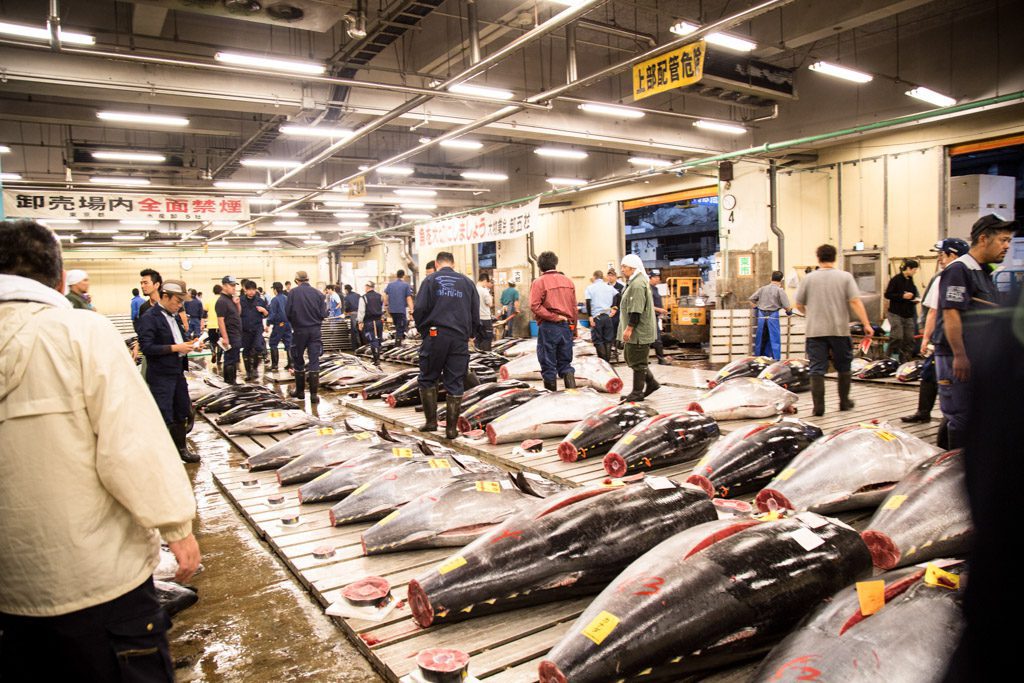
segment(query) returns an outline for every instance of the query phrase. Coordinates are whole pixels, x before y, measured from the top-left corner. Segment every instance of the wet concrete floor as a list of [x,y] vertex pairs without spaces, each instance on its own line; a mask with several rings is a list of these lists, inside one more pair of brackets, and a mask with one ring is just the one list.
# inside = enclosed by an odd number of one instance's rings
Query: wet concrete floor
[[[289,681],[316,681],[371,682],[382,681],[341,632],[244,521],[215,486],[209,469],[204,464],[187,466],[194,485],[198,508],[196,535],[202,552],[204,569],[190,583],[199,590],[200,602],[176,616],[169,639],[178,681],[243,681],[254,683]],[[208,424],[199,419],[189,439],[204,456],[224,452],[231,447]]]

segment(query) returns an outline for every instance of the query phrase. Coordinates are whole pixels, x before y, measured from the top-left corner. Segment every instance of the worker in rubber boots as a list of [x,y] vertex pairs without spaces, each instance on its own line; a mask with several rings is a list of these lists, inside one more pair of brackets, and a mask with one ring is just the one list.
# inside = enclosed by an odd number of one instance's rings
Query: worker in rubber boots
[[256,283],[251,280],[243,280],[243,295],[240,300],[240,315],[242,323],[242,347],[244,351],[243,360],[245,371],[245,381],[258,381],[259,361],[265,348],[263,335],[264,329],[264,321],[269,313],[266,300],[259,294]]
[[640,257],[634,254],[628,254],[622,259],[621,268],[627,283],[622,293],[619,314],[620,315],[617,339],[623,343],[625,361],[633,373],[632,391],[625,397],[624,401],[642,401],[660,387],[649,367],[649,356],[650,346],[657,340],[656,322],[653,298],[649,282]]
[[480,325],[480,302],[476,286],[472,280],[454,270],[454,256],[449,252],[440,252],[435,259],[437,271],[424,278],[417,294],[414,307],[414,322],[422,340],[419,352],[419,367],[418,386],[425,419],[422,431],[437,431],[437,381],[443,381],[447,394],[445,435],[451,440],[458,436],[457,423],[469,362],[469,340],[478,332]]
[[[293,330],[291,351],[292,363],[295,374],[296,389],[290,393],[291,397],[304,400],[307,379],[310,391],[310,402],[314,404],[318,403],[319,364],[323,348],[322,339],[322,322],[328,315],[327,304],[323,293],[309,285],[309,278],[306,271],[298,271],[295,276],[296,284],[288,293],[286,304],[286,316]],[[304,356],[308,354],[308,366]]]
[[365,294],[361,297],[358,305],[356,318],[359,332],[363,334],[371,348],[373,363],[376,367],[380,367],[380,353],[383,336],[383,312],[385,307],[383,298],[375,289],[374,281],[368,281],[365,285]]
[[538,323],[537,354],[545,389],[556,392],[558,377],[562,377],[566,389],[576,388],[573,361],[573,345],[577,320],[577,309],[574,286],[571,280],[557,270],[558,258],[553,252],[545,251],[538,258],[538,265],[543,274],[532,283],[529,297],[531,310]]

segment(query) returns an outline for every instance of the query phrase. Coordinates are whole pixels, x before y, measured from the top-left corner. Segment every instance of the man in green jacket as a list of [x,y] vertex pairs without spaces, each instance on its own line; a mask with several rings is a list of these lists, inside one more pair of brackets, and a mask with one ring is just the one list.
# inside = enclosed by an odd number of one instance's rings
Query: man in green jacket
[[622,272],[627,279],[627,284],[622,293],[619,310],[620,316],[617,337],[624,345],[624,355],[626,362],[633,372],[633,383],[631,393],[625,397],[624,401],[641,401],[660,387],[650,370],[648,359],[650,347],[656,340],[656,321],[652,296],[649,281],[640,258],[634,254],[628,254],[621,261]]
[[71,270],[67,272],[67,279],[68,290],[66,297],[75,309],[95,310],[89,298],[89,281],[88,274],[83,270]]

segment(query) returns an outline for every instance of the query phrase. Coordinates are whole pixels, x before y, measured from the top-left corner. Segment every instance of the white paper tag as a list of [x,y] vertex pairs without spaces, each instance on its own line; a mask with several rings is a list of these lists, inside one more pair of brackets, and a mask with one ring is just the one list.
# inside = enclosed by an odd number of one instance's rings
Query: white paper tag
[[647,485],[654,490],[659,490],[677,488],[676,484],[667,478],[658,476],[650,476],[645,478]]
[[935,565],[940,568],[944,568],[963,563],[963,560],[953,559],[938,559],[929,561],[914,565],[916,567],[926,569],[929,564]]
[[799,544],[807,551],[812,550],[824,544],[825,541],[808,528],[803,527],[790,533],[790,537]]
[[516,488],[512,482],[507,480],[501,480],[500,483],[502,489],[511,490]]
[[805,511],[796,515],[795,518],[801,521],[808,527],[812,529],[817,529],[827,525],[829,520],[815,513]]

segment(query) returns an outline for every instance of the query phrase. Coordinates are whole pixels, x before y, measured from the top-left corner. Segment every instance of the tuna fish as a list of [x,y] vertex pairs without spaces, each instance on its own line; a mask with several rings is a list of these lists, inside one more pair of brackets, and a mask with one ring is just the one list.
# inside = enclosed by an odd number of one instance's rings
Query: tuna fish
[[[880,681],[914,681],[927,682],[943,680],[950,657],[958,645],[963,627],[961,582],[957,578],[957,586],[934,585],[934,581],[925,581],[925,569],[911,567],[878,575],[875,579],[885,582],[884,606],[869,616],[862,616],[856,584],[845,587],[817,608],[783,641],[773,649],[750,680],[760,682],[838,681],[853,683],[872,683]],[[958,563],[944,570],[962,578],[966,565]]]
[[467,390],[462,397],[461,407],[463,414],[481,401],[493,395],[511,389],[530,387],[527,383],[519,380],[510,380],[508,381],[500,381],[486,382]]
[[486,427],[487,437],[491,444],[505,443],[535,438],[540,439],[554,437],[561,437],[569,433],[572,427],[587,416],[612,404],[609,399],[589,388],[583,388],[543,394],[525,404],[520,406],[490,422]]
[[198,596],[196,591],[188,587],[169,581],[154,580],[154,585],[158,602],[167,612],[168,616],[172,616],[193,605],[198,601]]
[[265,412],[291,410],[296,408],[295,404],[280,397],[264,398],[249,404],[238,405],[220,414],[216,420],[217,424],[223,426],[236,424],[248,418]]
[[809,364],[806,360],[798,359],[788,359],[774,363],[766,368],[758,375],[758,379],[767,379],[792,392],[807,391],[810,386]]
[[798,399],[797,395],[768,380],[748,377],[729,380],[719,385],[690,404],[687,410],[705,413],[720,421],[727,420],[772,417],[782,413],[796,413],[795,405]]
[[230,435],[265,434],[293,430],[321,423],[317,418],[299,409],[290,409],[288,410],[273,410],[254,415],[226,428],[225,431]]
[[876,566],[886,569],[940,557],[959,556],[968,552],[973,530],[971,515],[965,487],[965,456],[961,450],[941,453],[923,462],[898,483],[876,512],[862,535],[872,553]]
[[384,373],[372,366],[360,363],[358,364],[346,365],[320,371],[320,386],[335,388],[345,388],[368,384],[378,381],[384,377]]
[[279,468],[298,457],[315,449],[320,448],[338,439],[352,439],[357,432],[349,431],[347,424],[343,426],[328,426],[309,429],[293,435],[265,449],[259,453],[248,458],[245,464],[250,470],[257,471]]
[[792,418],[772,423],[764,423],[752,427],[735,430],[714,444],[696,466],[687,481],[702,488],[711,496],[735,496],[753,490],[757,490],[776,475],[798,454],[823,435],[820,427]]
[[499,377],[503,380],[519,379],[520,380],[542,380],[540,364],[535,351],[532,353],[521,355],[515,357],[499,369]]
[[[391,408],[401,407],[406,407],[420,405],[420,398],[419,391],[418,376],[414,376],[392,392],[384,396],[385,400]],[[439,399],[445,398],[446,393],[442,384],[438,386],[438,395]]]
[[573,364],[577,381],[581,381],[600,392],[609,393],[619,393],[622,389],[623,383],[609,363],[599,357],[587,355],[574,359]]
[[351,439],[339,439],[304,454],[278,469],[277,476],[280,483],[286,485],[302,483],[312,480],[339,465],[363,454],[366,448],[383,444],[394,446],[408,445],[413,438],[400,434],[394,435],[382,430],[382,433],[360,432],[354,434]]
[[802,517],[768,522],[725,520],[679,532],[636,560],[596,598],[539,666],[540,683],[611,681],[661,665],[682,663],[696,652],[729,640],[751,639],[766,634],[781,636],[816,604],[871,570],[870,555],[855,531],[836,521],[809,514]]
[[537,342],[536,338],[518,340],[507,348],[502,353],[508,358],[516,358],[522,356],[531,354],[536,355]]
[[437,547],[462,547],[516,513],[543,504],[542,499],[522,492],[508,476],[496,477],[486,474],[458,475],[454,480],[422,495],[396,510],[361,535],[365,555]]
[[631,561],[678,530],[716,519],[715,507],[701,490],[658,477],[649,477],[636,483],[578,488],[546,498],[541,506],[514,516],[409,583],[408,594],[413,617],[424,629],[437,621],[471,617],[512,608],[598,592]]
[[641,422],[658,414],[656,410],[648,404],[640,402],[627,402],[602,409],[579,422],[558,446],[558,455],[564,462],[575,462],[580,459],[604,456],[624,434]]
[[773,358],[759,356],[742,358],[731,362],[719,370],[715,377],[708,381],[708,388],[713,388],[727,381],[739,378],[755,378],[768,367],[776,362]]
[[922,359],[914,359],[899,366],[896,372],[896,378],[901,382],[908,382],[915,381],[920,379],[923,366],[925,361]]
[[368,400],[384,398],[383,396],[395,390],[408,381],[418,376],[419,370],[416,368],[410,368],[386,376],[368,385],[362,389],[361,394],[362,398]]
[[530,401],[545,392],[543,390],[528,386],[524,388],[514,388],[490,395],[479,401],[459,416],[457,425],[460,432],[464,433],[478,429],[482,429],[493,420]]
[[662,414],[649,418],[635,426],[616,443],[604,458],[603,463],[606,472],[613,477],[620,477],[628,473],[695,459],[704,453],[720,434],[717,422],[710,416],[692,412]]
[[939,452],[938,448],[908,433],[883,423],[855,425],[841,429],[816,441],[802,452],[756,496],[758,508],[767,512],[772,500],[781,508],[829,513],[878,505],[901,479],[922,461]]
[[208,413],[220,413],[239,405],[244,405],[263,398],[280,398],[280,396],[264,386],[238,384],[240,385],[229,386],[221,390],[208,395],[195,402],[196,408]]
[[855,374],[867,367],[872,362],[868,359],[861,357],[855,357],[851,362],[851,372]]
[[362,448],[360,454],[350,458],[315,478],[303,484],[297,492],[299,503],[316,503],[342,500],[364,483],[382,472],[414,459],[422,460],[433,453],[422,443],[396,444],[386,442]]
[[878,360],[872,362],[854,374],[857,379],[873,379],[889,377],[895,374],[899,366],[898,362],[890,358]]

